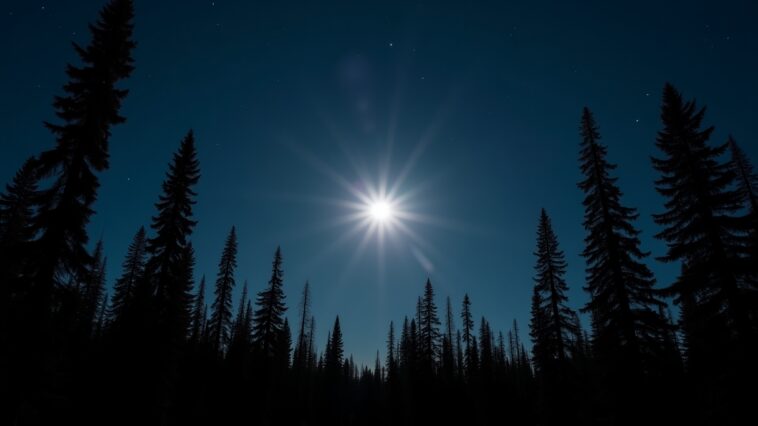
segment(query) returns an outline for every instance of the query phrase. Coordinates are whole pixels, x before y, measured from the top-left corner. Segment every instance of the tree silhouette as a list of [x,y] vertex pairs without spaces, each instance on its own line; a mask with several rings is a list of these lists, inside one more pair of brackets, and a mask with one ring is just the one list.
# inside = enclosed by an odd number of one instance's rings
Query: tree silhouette
[[[222,355],[225,351],[226,347],[229,343],[232,324],[232,294],[235,283],[234,272],[237,265],[237,239],[234,225],[228,235],[219,264],[219,269],[216,282],[215,293],[215,299],[212,305],[210,325],[212,342],[216,352]],[[240,305],[240,313],[238,316],[238,321],[242,319],[245,303],[244,298]]]
[[[0,289],[0,311],[9,313],[11,308],[10,302],[14,302],[13,307],[17,307],[22,303],[19,299],[25,296],[28,291],[27,285],[22,277],[25,263],[29,260],[30,243],[34,236],[34,230],[32,226],[34,198],[37,191],[38,177],[36,159],[28,158],[16,173],[11,183],[7,185],[4,193],[0,194],[0,281],[3,285]],[[4,317],[0,326],[0,332],[5,332],[7,324]]]
[[166,333],[172,339],[183,339],[187,331],[189,317],[190,287],[186,275],[189,259],[189,238],[196,223],[192,218],[192,208],[196,194],[193,189],[199,179],[199,166],[193,132],[189,131],[182,141],[179,150],[175,153],[166,178],[162,186],[163,191],[156,206],[158,214],[153,217],[151,227],[157,235],[147,240],[146,251],[149,256],[145,269],[145,281],[160,331]]
[[344,345],[340,325],[339,316],[337,316],[327,341],[326,350],[324,355],[325,365],[325,371],[328,378],[335,379],[340,374],[343,365]]
[[[740,254],[744,249],[741,242],[747,230],[744,221],[736,220],[736,215],[741,207],[740,193],[734,189],[735,179],[734,166],[719,159],[728,148],[728,143],[713,147],[707,144],[714,127],[701,128],[706,109],[699,109],[694,101],[685,101],[679,91],[669,84],[664,87],[661,114],[663,127],[658,133],[656,144],[662,156],[651,159],[660,176],[656,183],[656,190],[666,198],[665,212],[654,215],[655,221],[665,228],[655,236],[667,242],[667,253],[659,259],[666,262],[681,261],[682,267],[680,275],[666,290],[682,308],[681,324],[684,331],[687,366],[692,376],[697,377],[706,401],[721,401],[716,406],[729,406],[728,401],[745,396],[728,391],[735,388],[735,384],[755,375],[751,360],[755,357],[755,330],[750,319],[756,309],[755,289],[743,285]],[[735,415],[736,410],[715,410],[709,421]]]
[[[635,386],[645,374],[661,375],[661,367],[672,368],[659,362],[673,352],[673,347],[666,344],[665,336],[670,335],[668,320],[661,314],[666,304],[659,299],[654,290],[655,277],[642,260],[649,255],[640,249],[639,232],[632,222],[638,218],[637,210],[621,205],[621,192],[611,172],[617,167],[606,160],[607,150],[599,141],[600,135],[590,109],[584,108],[581,120],[581,135],[580,168],[585,178],[578,185],[586,195],[583,204],[585,208],[584,226],[587,231],[586,246],[582,254],[587,262],[587,284],[585,289],[591,296],[583,310],[592,314],[594,323],[593,342],[596,359],[604,371],[606,387],[616,398],[616,405],[631,402],[631,395],[637,392]],[[625,409],[617,408],[621,417],[628,418],[632,412],[640,413],[639,405],[635,404]]]
[[735,181],[734,169],[728,164],[719,162],[719,158],[729,147],[725,144],[714,148],[706,144],[714,127],[701,128],[705,109],[698,109],[694,101],[684,101],[681,93],[668,83],[664,89],[661,117],[664,128],[658,133],[656,144],[664,156],[653,160],[653,165],[662,175],[656,182],[656,190],[667,199],[665,212],[654,216],[657,223],[665,227],[657,236],[668,243],[668,251],[661,261],[683,261],[683,270],[676,282],[666,289],[675,296],[675,301],[692,310],[691,321],[683,324],[687,340],[688,361],[694,369],[707,365],[714,366],[719,354],[732,351],[730,343],[723,347],[722,337],[733,336],[744,342],[748,337],[747,312],[735,273],[737,262],[739,236],[744,230],[734,219],[734,214],[741,208],[739,193],[730,188]]
[[430,281],[428,278],[426,282],[420,312],[420,330],[419,337],[421,344],[420,357],[426,374],[432,374],[435,370],[439,352],[439,343],[440,335],[439,328],[440,322],[437,316],[437,310],[434,301],[434,292]]
[[309,339],[307,327],[310,316],[310,291],[309,282],[306,280],[302,294],[302,300],[300,306],[300,322],[296,346],[293,355],[293,369],[300,370],[307,367],[310,356],[308,349],[309,343]]
[[122,265],[122,274],[117,280],[114,285],[114,291],[110,308],[110,316],[116,324],[124,320],[124,317],[128,315],[128,311],[133,303],[135,295],[135,290],[144,277],[144,273],[146,253],[146,233],[144,227],[140,227],[128,248],[126,256]]
[[86,246],[88,240],[86,227],[93,212],[91,205],[95,201],[99,184],[97,174],[108,168],[108,144],[111,126],[124,122],[125,118],[119,115],[121,104],[129,91],[116,87],[119,81],[128,77],[133,69],[132,51],[135,45],[132,39],[133,4],[131,0],[112,0],[101,11],[98,21],[89,27],[92,37],[89,45],[85,47],[73,44],[83,66],[68,65],[66,71],[70,81],[64,86],[65,95],[56,97],[54,101],[57,116],[63,123],[57,124],[46,122],[46,127],[56,136],[56,147],[39,154],[38,172],[52,181],[49,187],[42,189],[36,199],[38,207],[34,223],[35,233],[39,235],[35,245],[33,275],[35,298],[41,309],[48,308],[54,285],[62,286],[85,277],[92,260]]
[[253,325],[253,341],[262,356],[269,358],[274,356],[277,340],[282,332],[284,321],[283,316],[286,309],[284,302],[285,297],[282,289],[283,283],[282,277],[283,273],[281,268],[282,262],[281,249],[277,247],[272,264],[272,272],[267,289],[259,293],[256,300],[257,309],[254,314]]
[[753,167],[748,157],[737,143],[733,137],[729,136],[727,143],[731,154],[731,161],[737,180],[736,188],[742,203],[748,211],[745,217],[748,233],[748,240],[747,244],[748,252],[746,257],[748,262],[747,269],[753,276],[753,281],[758,275],[758,175],[754,172]]

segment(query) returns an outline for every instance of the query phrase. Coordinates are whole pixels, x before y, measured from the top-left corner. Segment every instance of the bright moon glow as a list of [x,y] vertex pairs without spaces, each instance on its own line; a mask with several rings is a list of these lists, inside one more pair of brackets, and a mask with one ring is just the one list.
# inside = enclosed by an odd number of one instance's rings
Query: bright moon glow
[[377,222],[382,223],[386,222],[392,219],[392,209],[390,205],[387,201],[382,200],[378,200],[371,203],[369,207],[369,211],[371,216],[373,220]]

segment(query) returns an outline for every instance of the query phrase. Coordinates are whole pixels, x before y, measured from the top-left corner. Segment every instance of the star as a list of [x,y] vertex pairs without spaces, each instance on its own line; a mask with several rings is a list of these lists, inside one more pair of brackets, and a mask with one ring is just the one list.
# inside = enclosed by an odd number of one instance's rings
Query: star
[[389,42],[389,47],[393,47],[393,42]]

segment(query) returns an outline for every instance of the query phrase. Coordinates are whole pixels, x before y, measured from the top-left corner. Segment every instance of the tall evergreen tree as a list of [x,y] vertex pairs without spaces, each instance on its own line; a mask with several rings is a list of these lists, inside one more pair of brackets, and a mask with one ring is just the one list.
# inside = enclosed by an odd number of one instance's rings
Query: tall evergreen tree
[[308,340],[307,328],[310,315],[310,293],[309,282],[306,280],[302,294],[302,300],[300,306],[300,322],[297,342],[293,356],[293,367],[296,369],[301,369],[305,367],[309,358],[308,347]]
[[[234,274],[237,263],[236,259],[237,253],[237,241],[235,227],[233,226],[228,235],[219,264],[219,271],[217,277],[215,291],[215,299],[212,305],[211,318],[210,322],[212,343],[216,352],[220,354],[224,352],[229,342],[232,325],[232,293],[234,288],[235,282]],[[244,300],[240,305],[241,313],[244,308]]]
[[97,316],[103,305],[107,305],[107,301],[104,300],[106,279],[105,273],[106,261],[102,240],[99,240],[96,246],[92,256],[93,261],[89,270],[84,278],[80,283],[78,291],[76,295],[78,299],[78,308],[76,313],[80,322],[80,329],[87,335],[91,334],[97,324]]
[[[593,342],[598,359],[606,369],[611,369],[611,381],[625,388],[629,386],[628,380],[637,380],[644,373],[656,368],[657,359],[664,355],[663,338],[669,332],[667,319],[658,314],[665,305],[654,293],[655,280],[652,273],[642,261],[649,254],[640,249],[639,231],[635,228],[633,222],[639,216],[635,209],[621,205],[621,192],[611,172],[617,167],[606,160],[607,148],[599,142],[600,135],[592,114],[588,108],[584,108],[581,120],[581,134],[582,138],[580,154],[581,170],[585,178],[578,185],[586,195],[583,204],[585,208],[584,226],[587,231],[586,244],[583,255],[587,261],[587,285],[584,289],[590,293],[590,299],[583,311],[592,313],[594,325]],[[620,374],[627,378],[621,380]]]
[[454,335],[454,319],[450,297],[447,297],[446,302],[445,325],[445,332],[443,336],[442,347],[441,362],[443,371],[446,377],[449,379],[453,377],[455,372]]
[[0,287],[0,311],[9,312],[11,300],[17,299],[28,291],[27,286],[22,284],[22,275],[24,266],[29,260],[30,243],[34,236],[34,230],[32,225],[34,198],[37,191],[38,180],[37,165],[36,159],[29,157],[18,171],[4,193],[0,194]]
[[35,298],[42,307],[48,307],[54,286],[84,279],[93,259],[86,248],[88,238],[86,228],[93,213],[91,206],[95,201],[99,184],[97,174],[108,168],[108,143],[112,126],[124,122],[125,118],[119,115],[120,106],[128,91],[117,87],[119,81],[128,77],[133,69],[132,49],[136,46],[132,39],[133,4],[131,0],[111,0],[101,11],[98,21],[90,27],[92,38],[88,46],[73,45],[83,65],[68,65],[66,71],[70,81],[64,86],[65,95],[56,97],[53,104],[61,124],[46,123],[46,127],[55,135],[57,142],[55,148],[43,152],[39,157],[39,171],[41,176],[50,177],[51,185],[39,193],[35,229],[39,237],[36,243],[33,271]]
[[420,333],[419,337],[421,345],[421,349],[420,353],[425,372],[429,374],[434,373],[439,354],[439,343],[440,335],[439,328],[440,322],[437,315],[437,309],[434,300],[434,292],[430,281],[428,278],[425,285],[424,295],[420,307]]
[[474,340],[473,330],[474,326],[473,317],[471,311],[471,302],[467,293],[464,296],[461,313],[464,349],[465,363],[467,373],[470,374],[476,367],[478,360],[474,360],[473,356],[476,344]]
[[754,290],[740,287],[740,237],[746,231],[743,223],[734,219],[741,206],[740,192],[734,190],[735,178],[734,168],[728,163],[721,162],[720,158],[728,148],[728,144],[711,147],[708,142],[714,127],[701,128],[705,112],[704,108],[698,108],[694,101],[685,101],[679,91],[668,83],[664,88],[661,115],[663,127],[658,134],[656,144],[663,156],[652,159],[653,165],[661,175],[656,182],[656,190],[667,199],[664,213],[654,215],[655,221],[665,228],[656,236],[667,243],[667,253],[659,259],[667,262],[682,261],[682,271],[676,281],[666,289],[683,308],[682,324],[687,342],[687,358],[690,369],[702,373],[710,369],[744,365],[749,357],[744,351],[754,344],[754,333],[749,324],[750,311],[754,310]]
[[190,341],[195,344],[200,342],[205,326],[206,307],[205,298],[205,277],[204,274],[201,278],[193,303],[191,321]]
[[285,296],[282,289],[283,283],[282,261],[281,250],[277,247],[272,264],[272,272],[271,277],[268,283],[268,288],[257,295],[256,304],[258,307],[254,314],[253,333],[254,344],[264,357],[273,357],[276,343],[278,337],[282,331],[284,321],[283,317],[286,310],[284,302]]
[[332,330],[329,337],[325,354],[325,367],[327,375],[331,377],[338,375],[343,364],[344,348],[341,329],[340,327],[339,316],[337,316]]
[[533,302],[532,325],[532,334],[534,342],[534,353],[545,357],[540,359],[535,359],[538,369],[546,369],[556,362],[563,363],[569,355],[571,338],[575,335],[573,320],[573,311],[566,306],[568,288],[564,277],[566,269],[565,254],[560,250],[557,238],[552,228],[551,221],[544,209],[542,208],[538,227],[535,272],[536,272]]
[[145,250],[149,256],[145,269],[145,282],[151,298],[153,312],[157,315],[156,319],[160,332],[166,332],[173,338],[183,338],[187,330],[189,317],[189,303],[192,298],[189,293],[187,271],[194,259],[190,259],[189,246],[189,238],[196,223],[191,216],[196,194],[193,189],[199,179],[199,166],[193,132],[189,131],[182,141],[179,150],[175,153],[166,178],[162,186],[163,191],[156,206],[158,214],[153,217],[151,227],[156,233],[155,237],[148,239]]
[[117,280],[114,285],[114,291],[110,308],[110,316],[116,324],[122,321],[130,308],[135,296],[135,291],[140,282],[144,277],[144,272],[146,252],[146,235],[144,227],[140,227],[128,248],[126,256],[122,265],[122,274]]
[[397,361],[395,355],[396,348],[395,343],[395,339],[394,324],[391,320],[390,322],[387,340],[387,348],[386,363],[387,381],[392,382],[396,379],[397,369]]
[[737,178],[737,191],[747,212],[745,217],[748,230],[748,240],[747,244],[748,252],[746,257],[748,264],[748,270],[753,275],[753,280],[758,273],[758,175],[754,172],[753,167],[748,157],[734,139],[730,135],[727,142],[731,155],[731,162]]

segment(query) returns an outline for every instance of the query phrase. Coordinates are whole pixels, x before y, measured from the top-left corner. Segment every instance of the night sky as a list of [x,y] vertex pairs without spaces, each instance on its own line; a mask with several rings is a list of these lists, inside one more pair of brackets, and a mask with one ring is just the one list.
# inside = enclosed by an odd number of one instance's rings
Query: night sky
[[[305,279],[311,280],[319,349],[323,349],[328,325],[340,314],[348,352],[362,362],[372,362],[378,348],[383,354],[388,322],[413,313],[427,275],[436,288],[440,311],[449,295],[457,313],[465,291],[471,296],[475,317],[487,316],[494,328],[506,330],[515,317],[526,337],[533,271],[536,225],[540,207],[547,208],[569,263],[570,306],[585,304],[582,211],[578,180],[578,125],[582,105],[593,109],[628,205],[640,208],[643,248],[661,256],[665,247],[655,239],[651,214],[663,211],[649,158],[655,151],[661,89],[667,80],[708,107],[706,122],[716,126],[713,142],[722,142],[730,132],[754,160],[758,162],[758,131],[754,125],[758,95],[758,7],[755,2],[707,1],[656,2],[562,1],[428,2],[136,1],[136,72],[123,86],[131,89],[122,111],[128,122],[114,128],[110,144],[111,168],[102,175],[96,214],[89,229],[92,243],[102,237],[108,255],[108,282],[116,279],[125,250],[138,226],[149,224],[169,160],[188,128],[195,130],[202,172],[194,216],[199,222],[192,239],[198,256],[196,279],[205,273],[211,292],[223,243],[230,227],[236,224],[239,240],[238,294],[246,278],[253,295],[267,284],[273,252],[281,244],[290,321],[297,318],[296,308]],[[65,62],[77,60],[69,42],[89,42],[88,25],[104,2],[89,0],[36,2],[3,0],[0,7],[0,49],[4,56],[0,78],[0,182],[7,183],[25,158],[55,144],[41,121],[54,119],[51,97],[62,92]],[[397,187],[398,207],[414,215],[387,232],[385,242],[344,220],[358,200],[353,193],[379,184],[383,175]],[[679,267],[650,261],[660,283],[670,283]]]

